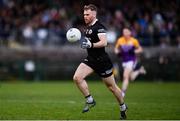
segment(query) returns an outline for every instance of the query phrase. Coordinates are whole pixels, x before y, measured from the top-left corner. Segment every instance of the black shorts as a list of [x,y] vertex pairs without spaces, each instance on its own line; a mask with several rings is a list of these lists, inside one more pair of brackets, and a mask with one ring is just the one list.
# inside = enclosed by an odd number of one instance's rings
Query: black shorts
[[109,55],[104,55],[102,56],[97,58],[93,58],[88,56],[87,58],[83,60],[83,63],[87,65],[92,68],[95,72],[96,73],[101,77],[105,78],[111,76],[113,73],[113,65],[109,57],[107,56]]

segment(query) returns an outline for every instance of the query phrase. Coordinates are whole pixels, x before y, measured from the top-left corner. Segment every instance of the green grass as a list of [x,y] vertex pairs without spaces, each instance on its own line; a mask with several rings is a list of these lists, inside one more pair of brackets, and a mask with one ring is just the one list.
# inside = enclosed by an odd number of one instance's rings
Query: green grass
[[[89,81],[89,87],[97,103],[96,107],[91,110],[88,113],[84,114],[81,113],[82,108],[84,105],[84,98],[76,87],[73,82],[69,81],[58,81],[60,82],[30,83],[25,82],[11,83],[0,83],[0,119],[13,119],[11,120],[20,119],[39,119],[46,120],[44,119],[59,120],[63,119],[66,120],[73,119],[102,120],[104,119],[109,120],[114,120],[119,119],[119,107],[115,99],[111,93],[107,90],[105,86],[101,81],[93,82]],[[130,84],[125,100],[129,108],[128,113],[128,119],[180,119],[180,83],[166,83],[144,82],[136,82]]]

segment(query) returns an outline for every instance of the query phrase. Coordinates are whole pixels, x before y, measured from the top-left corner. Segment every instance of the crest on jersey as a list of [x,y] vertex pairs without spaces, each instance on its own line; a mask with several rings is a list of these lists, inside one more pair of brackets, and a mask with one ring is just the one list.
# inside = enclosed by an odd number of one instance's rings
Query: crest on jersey
[[91,28],[88,32],[88,34],[92,34],[92,30]]
[[86,32],[86,34],[92,34],[92,29],[87,29]]

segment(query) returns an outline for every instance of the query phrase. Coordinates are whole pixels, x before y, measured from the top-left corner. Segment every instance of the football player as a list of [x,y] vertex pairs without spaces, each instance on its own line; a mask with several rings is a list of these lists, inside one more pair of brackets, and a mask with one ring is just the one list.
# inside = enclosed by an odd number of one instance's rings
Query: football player
[[81,62],[76,71],[74,75],[73,79],[77,86],[84,96],[86,100],[85,105],[82,112],[88,112],[90,108],[95,106],[96,104],[94,97],[91,94],[88,88],[88,85],[85,79],[86,77],[94,72],[98,74],[111,92],[113,93],[116,98],[118,102],[120,107],[121,112],[120,110],[121,119],[126,119],[126,113],[127,107],[124,102],[121,92],[120,88],[116,85],[114,77],[112,73],[113,66],[111,61],[108,55],[105,51],[105,47],[107,46],[106,29],[100,22],[97,18],[97,8],[94,4],[91,4],[84,6],[84,20],[86,25],[85,36],[84,41],[83,41],[81,46],[83,49],[87,49],[87,57],[83,60],[85,61]]
[[123,98],[125,95],[125,93],[127,89],[129,84],[129,80],[135,80],[138,75],[141,74],[146,74],[146,72],[143,66],[138,64],[137,65],[137,60],[136,55],[141,53],[143,52],[143,48],[140,45],[138,41],[138,40],[131,36],[131,30],[128,28],[124,28],[123,31],[123,36],[118,39],[116,43],[114,51],[118,56],[122,58],[123,75],[122,92]]

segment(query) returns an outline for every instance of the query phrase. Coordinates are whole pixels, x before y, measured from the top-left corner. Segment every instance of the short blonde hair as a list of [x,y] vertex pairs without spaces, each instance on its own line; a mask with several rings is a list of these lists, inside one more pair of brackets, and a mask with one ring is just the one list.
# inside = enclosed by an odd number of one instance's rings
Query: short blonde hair
[[97,11],[97,7],[93,4],[88,4],[90,5],[85,5],[84,8],[84,10],[89,10],[98,12]]

